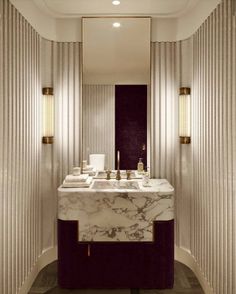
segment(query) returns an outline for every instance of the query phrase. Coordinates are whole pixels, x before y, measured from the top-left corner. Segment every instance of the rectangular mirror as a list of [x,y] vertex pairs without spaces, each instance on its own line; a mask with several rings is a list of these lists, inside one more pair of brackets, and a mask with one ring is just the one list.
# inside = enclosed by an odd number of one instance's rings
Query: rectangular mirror
[[105,168],[116,169],[115,156],[118,149],[120,152],[120,169],[136,169],[139,158],[143,158],[144,165],[147,166],[147,150],[149,149],[147,121],[149,117],[148,113],[150,80],[150,37],[151,19],[139,17],[121,17],[115,18],[111,17],[97,18],[82,18],[83,54],[83,68],[82,109],[83,121],[82,134],[83,158],[89,160],[89,154],[101,153],[106,155],[105,164]]

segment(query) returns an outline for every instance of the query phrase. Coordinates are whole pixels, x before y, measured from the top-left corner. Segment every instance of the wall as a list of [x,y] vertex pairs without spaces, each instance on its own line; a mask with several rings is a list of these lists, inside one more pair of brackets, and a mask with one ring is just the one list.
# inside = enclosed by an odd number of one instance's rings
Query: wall
[[159,178],[167,178],[175,188],[175,195],[176,199],[175,204],[176,209],[175,232],[175,241],[177,246],[189,250],[190,246],[190,199],[192,175],[191,174],[191,160],[192,158],[191,145],[182,145],[179,143],[178,130],[178,96],[179,88],[183,86],[191,88],[192,82],[191,72],[192,66],[192,39],[179,42],[157,42],[152,44],[152,68],[151,111],[151,166],[152,176]]
[[217,294],[236,294],[236,183],[236,96],[236,19],[231,6],[234,2],[230,0],[224,0],[204,23],[193,37],[193,57],[192,118],[192,168],[193,178],[191,198],[191,229],[190,250],[202,272]]
[[80,165],[81,135],[82,134],[80,129],[82,124],[81,108],[81,90],[80,61],[81,47],[80,43],[66,43],[54,42],[43,39],[41,41],[41,63],[42,87],[54,87],[55,109],[55,129],[54,144],[50,145],[42,144],[41,173],[41,179],[42,217],[42,241],[43,251],[46,252],[55,249],[57,245],[57,188],[62,182],[66,175],[72,172],[72,167]]
[[83,158],[89,160],[89,154],[96,153],[102,153],[106,154],[105,164],[105,168],[114,169],[115,157],[115,85],[83,85]]
[[61,183],[67,174],[71,173],[73,166],[79,166],[81,159],[80,149],[82,150],[81,141],[82,143],[81,137],[82,117],[81,112],[82,108],[81,103],[81,87],[80,64],[81,60],[80,56],[81,52],[80,43],[61,43],[53,42],[53,81],[55,97],[55,125],[54,168],[55,184],[54,188],[56,189]]
[[42,220],[40,194],[40,157],[41,153],[40,114],[40,97],[41,89],[40,66],[40,37],[27,22],[8,1],[0,1],[0,118],[0,216],[0,294],[11,294],[18,293],[19,289],[26,279],[42,251],[41,224]]

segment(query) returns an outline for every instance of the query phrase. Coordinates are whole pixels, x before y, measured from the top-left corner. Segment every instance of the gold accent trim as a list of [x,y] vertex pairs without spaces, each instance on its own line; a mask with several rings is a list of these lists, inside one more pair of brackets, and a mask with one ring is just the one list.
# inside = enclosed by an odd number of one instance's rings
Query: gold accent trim
[[191,88],[185,87],[181,87],[179,90],[179,95],[190,95],[191,90],[189,89]]
[[190,144],[191,142],[191,137],[180,137],[180,143],[183,144]]
[[53,88],[51,87],[45,87],[43,88],[42,89],[42,94],[45,95],[53,95]]
[[42,143],[45,144],[53,144],[54,140],[54,137],[52,136],[44,136],[42,139]]

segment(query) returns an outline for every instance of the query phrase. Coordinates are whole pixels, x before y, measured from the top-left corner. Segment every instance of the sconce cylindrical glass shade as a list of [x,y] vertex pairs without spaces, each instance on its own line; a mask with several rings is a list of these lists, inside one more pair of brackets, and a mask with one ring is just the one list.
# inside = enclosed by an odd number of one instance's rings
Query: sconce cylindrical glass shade
[[191,124],[190,126],[191,120],[191,116],[190,118],[191,112],[191,107],[190,102],[191,104],[190,97],[190,88],[182,87],[184,88],[180,88],[179,97],[179,131],[180,143],[185,144],[189,144],[191,141],[191,137],[190,139],[191,133]]
[[53,143],[54,129],[54,105],[53,88],[46,87],[48,88],[43,88],[43,134],[42,142],[45,144],[51,144]]

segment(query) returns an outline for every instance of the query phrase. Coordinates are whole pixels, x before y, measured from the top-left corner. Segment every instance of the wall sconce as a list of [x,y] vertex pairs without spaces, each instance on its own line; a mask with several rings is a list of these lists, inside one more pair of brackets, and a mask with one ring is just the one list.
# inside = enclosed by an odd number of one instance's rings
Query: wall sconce
[[183,144],[190,144],[191,140],[190,133],[190,127],[191,129],[190,122],[191,109],[190,102],[190,88],[185,87],[181,87],[179,93],[179,131],[180,143]]
[[54,105],[53,88],[49,87],[46,87],[42,89],[43,99],[43,132],[42,143],[47,144],[51,144],[53,143],[54,133]]

